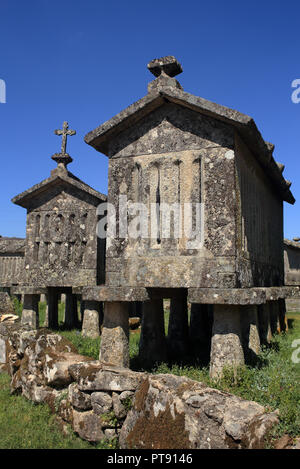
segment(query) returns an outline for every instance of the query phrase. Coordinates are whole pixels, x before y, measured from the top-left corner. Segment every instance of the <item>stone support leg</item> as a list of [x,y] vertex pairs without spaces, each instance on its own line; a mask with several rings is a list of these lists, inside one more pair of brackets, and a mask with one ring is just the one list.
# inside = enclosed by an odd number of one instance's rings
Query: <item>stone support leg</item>
[[22,314],[21,323],[25,325],[26,324],[30,326],[31,328],[36,329],[39,327],[39,318],[38,309],[39,295],[28,294],[24,294],[24,304]]
[[67,329],[72,329],[78,327],[78,316],[77,299],[76,295],[67,293],[69,294],[66,294],[65,307],[65,317],[64,324]]
[[270,302],[270,326],[272,335],[276,334],[277,331],[278,333],[279,325],[279,306],[278,301],[274,301]]
[[285,332],[287,328],[286,311],[286,304],[284,299],[280,299],[278,300],[279,306],[279,322],[280,332]]
[[167,341],[168,347],[168,358],[176,360],[184,361],[188,355],[189,343],[188,315],[187,302],[187,297],[185,293],[181,298],[171,298],[170,305],[170,312],[168,330],[168,337]]
[[58,294],[56,291],[50,290],[48,293],[48,327],[54,329],[58,329]]
[[43,326],[47,328],[49,327],[49,304],[48,295],[49,294],[45,295],[46,306],[45,313],[45,318]]
[[100,336],[100,322],[99,318],[100,314],[100,307],[101,303],[96,301],[84,301],[84,312],[82,326],[82,337],[96,338]]
[[190,329],[190,339],[193,357],[201,363],[208,363],[210,354],[211,342],[212,327],[213,317],[213,306],[211,305],[193,303],[191,306]]
[[258,306],[258,316],[259,330],[260,340],[262,345],[266,345],[269,344],[272,337],[271,329],[270,324],[270,303],[269,301],[264,304]]
[[160,362],[166,361],[167,357],[166,337],[165,336],[164,317],[163,300],[152,300],[143,303],[143,310],[140,341],[139,352],[139,356],[142,363],[149,367]]
[[240,314],[240,307],[237,305],[214,305],[214,318],[212,335],[211,352],[210,375],[212,379],[216,379],[220,378],[224,367],[230,366],[235,368],[244,364],[244,355],[242,345],[242,340]]
[[129,325],[128,302],[106,302],[104,306],[104,318],[100,351],[100,361],[118,366],[129,367]]
[[243,344],[246,361],[250,363],[251,362],[256,359],[260,352],[260,339],[258,325],[258,311],[256,305],[248,305],[246,306],[241,306],[240,308]]

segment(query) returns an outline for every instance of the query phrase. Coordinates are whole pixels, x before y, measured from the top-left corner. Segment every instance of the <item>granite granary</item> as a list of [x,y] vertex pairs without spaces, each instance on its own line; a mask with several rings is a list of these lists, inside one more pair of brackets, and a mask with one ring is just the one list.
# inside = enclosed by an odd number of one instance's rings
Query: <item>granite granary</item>
[[[282,175],[284,167],[275,161],[273,155],[274,145],[264,141],[252,118],[238,112],[186,93],[174,77],[183,71],[175,57],[169,56],[149,62],[148,68],[156,77],[148,86],[147,95],[86,135],[85,142],[109,157],[108,201],[116,208],[119,226],[123,209],[119,206],[124,195],[131,202],[161,207],[165,204],[202,204],[202,222],[199,229],[200,242],[195,249],[184,235],[179,238],[172,236],[176,228],[171,226],[171,236],[165,238],[161,236],[163,221],[160,210],[157,211],[156,236],[142,236],[135,238],[112,235],[107,236],[105,285],[85,287],[82,292],[84,299],[105,302],[104,320],[101,345],[100,360],[128,367],[129,360],[128,339],[128,301],[143,301],[143,311],[140,347],[140,356],[147,363],[164,360],[169,356],[184,354],[190,344],[196,344],[197,354],[210,354],[210,371],[213,378],[219,377],[225,365],[237,366],[256,356],[260,349],[260,344],[269,341],[271,334],[279,328],[284,329],[284,300],[289,290],[284,284],[283,241],[283,202],[295,203],[289,183]],[[163,315],[163,298],[171,298],[169,336],[165,337]],[[187,302],[191,303],[190,329],[188,325]]]
[[[36,328],[38,324],[38,300],[40,294],[45,294],[47,299],[47,326],[56,328],[58,324],[58,298],[61,293],[66,294],[66,303],[65,322],[71,326],[76,325],[77,313],[77,298],[73,291],[75,287],[93,286],[103,282],[105,249],[105,242],[97,237],[96,233],[97,217],[96,212],[98,204],[106,200],[106,196],[98,192],[92,188],[68,171],[67,166],[73,160],[66,152],[67,135],[75,135],[74,131],[69,130],[67,122],[64,122],[63,129],[54,132],[62,137],[62,143],[61,152],[52,156],[53,160],[57,162],[57,168],[51,171],[50,177],[13,198],[13,202],[27,209],[27,221],[24,266],[22,281],[13,289],[15,293],[24,295],[24,307],[22,317],[22,322]],[[94,315],[99,315],[98,306],[89,302],[83,306],[89,318],[91,308]]]
[[[211,377],[218,378],[226,365],[238,366],[256,359],[261,345],[268,342],[275,331],[285,329],[285,298],[299,296],[299,282],[285,284],[283,246],[283,202],[294,204],[295,200],[290,190],[291,183],[283,178],[284,167],[273,158],[274,145],[264,140],[251,117],[185,92],[175,77],[182,72],[182,67],[172,55],[149,62],[148,68],[155,78],[149,83],[147,95],[84,136],[86,143],[109,158],[107,197],[93,189],[68,171],[67,166],[73,159],[66,152],[67,136],[75,134],[64,121],[63,129],[55,132],[62,137],[62,151],[51,158],[58,163],[50,177],[14,198],[13,202],[27,209],[27,226],[25,248],[20,257],[24,266],[9,286],[17,294],[24,294],[23,324],[34,328],[38,326],[37,300],[40,294],[46,294],[48,307],[48,326],[57,327],[57,302],[59,293],[66,294],[66,317],[73,325],[77,307],[76,298],[80,298],[84,308],[83,333],[92,337],[99,335],[99,309],[104,302],[104,317],[99,361],[129,368],[129,311],[133,304],[142,304],[142,321],[140,345],[140,357],[145,366],[165,360],[183,360],[188,353],[202,361],[209,360]],[[165,337],[163,299],[170,299],[170,317],[167,337]],[[107,237],[96,231],[100,214],[105,222]],[[104,209],[98,212],[97,207],[107,203],[108,218]],[[133,208],[144,215],[137,220]],[[190,221],[190,230],[184,231],[186,220]]]

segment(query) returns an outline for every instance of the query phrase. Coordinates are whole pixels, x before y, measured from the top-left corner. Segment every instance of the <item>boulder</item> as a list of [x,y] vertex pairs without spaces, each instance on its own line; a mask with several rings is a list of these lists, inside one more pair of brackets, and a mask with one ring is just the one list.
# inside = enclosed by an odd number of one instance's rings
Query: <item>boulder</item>
[[149,375],[140,385],[135,395],[132,408],[129,412],[120,433],[120,449],[197,449],[260,448],[264,447],[265,439],[272,426],[278,422],[278,418],[275,413],[267,414],[263,406],[251,401],[246,401],[233,395],[210,388],[203,384],[186,378],[165,374],[167,375]]
[[69,367],[69,371],[74,380],[76,380],[78,384],[78,388],[82,391],[102,391],[106,392],[111,391],[116,391],[120,392],[125,391],[134,391],[146,375],[144,373],[131,371],[127,368],[123,368],[109,365],[110,364],[104,364],[98,361],[92,361],[87,363],[80,363],[77,365],[73,365]]
[[68,390],[68,399],[71,404],[76,408],[82,410],[88,410],[92,409],[91,395],[86,393],[81,392],[78,388],[78,387],[77,383],[73,383],[69,385]]
[[111,395],[105,392],[95,392],[91,394],[91,402],[93,410],[97,415],[101,415],[108,412],[112,409],[113,404],[112,397]]
[[105,436],[102,430],[101,418],[92,411],[83,412],[79,412],[73,409],[73,417],[72,426],[74,431],[82,438],[88,441],[93,442],[98,442],[105,438]]
[[114,413],[117,418],[117,419],[121,419],[125,418],[127,414],[127,410],[126,409],[122,403],[120,399],[120,395],[117,393],[113,392],[112,395],[113,409]]

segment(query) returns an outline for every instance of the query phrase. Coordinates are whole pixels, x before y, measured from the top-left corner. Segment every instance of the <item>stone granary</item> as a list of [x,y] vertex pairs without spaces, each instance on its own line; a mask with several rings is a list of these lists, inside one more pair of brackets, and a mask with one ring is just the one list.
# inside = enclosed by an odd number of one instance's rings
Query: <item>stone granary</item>
[[18,284],[21,280],[23,274],[24,268],[25,240],[24,238],[5,237],[0,237],[0,287],[9,289],[13,286]]
[[[290,286],[300,286],[300,238],[294,238],[293,241],[286,239],[284,241],[284,256],[285,278],[285,285]],[[300,298],[286,298],[286,307],[287,311],[296,312],[300,311]]]
[[[283,166],[275,161],[273,155],[274,146],[264,140],[251,117],[185,92],[174,77],[183,71],[173,55],[151,61],[148,68],[156,78],[148,85],[147,95],[86,135],[84,141],[109,158],[108,202],[115,208],[117,230],[128,214],[129,221],[134,217],[122,204],[125,198],[131,203],[141,203],[145,208],[155,205],[154,217],[156,221],[155,236],[150,235],[150,215],[144,218],[144,236],[130,237],[119,230],[119,235],[108,228],[106,259],[105,284],[83,288],[82,293],[84,300],[105,301],[100,359],[118,365],[129,365],[128,336],[128,304],[132,301],[143,301],[143,315],[140,348],[140,356],[147,362],[165,359],[169,355],[183,358],[189,345],[194,344],[200,355],[210,353],[210,375],[216,378],[227,364],[241,365],[248,357],[258,353],[261,341],[267,341],[271,332],[285,313],[279,309],[280,299],[285,298],[283,252],[283,202],[295,203],[289,183],[282,175]],[[201,204],[201,223],[196,234],[199,244],[195,247],[185,234],[176,238],[174,217],[169,238],[162,236],[163,219],[161,209],[164,204],[178,204],[183,209],[186,204]],[[166,297],[171,299],[170,325],[167,339],[164,332],[163,301]],[[188,325],[187,302],[192,303],[190,329]]]
[[[76,132],[68,130],[68,124],[64,121],[63,130],[55,131],[57,135],[62,135],[62,145],[61,152],[52,156],[53,160],[57,162],[57,167],[51,171],[50,177],[13,198],[14,203],[27,209],[27,221],[24,270],[22,284],[14,289],[15,293],[24,294],[24,306],[22,318],[22,323],[29,323],[35,328],[38,324],[38,300],[40,294],[46,294],[47,299],[48,321],[49,327],[58,327],[58,296],[62,293],[66,294],[65,324],[72,326],[78,317],[76,296],[72,291],[72,287],[93,286],[103,282],[105,249],[104,242],[96,236],[97,217],[96,212],[98,205],[106,200],[106,196],[93,189],[68,171],[67,166],[73,160],[66,152],[66,143],[67,135],[72,135]],[[94,319],[98,312],[98,304],[85,303],[86,313],[84,317],[89,318],[91,312]]]
[[22,274],[23,276],[24,266],[25,239],[20,238],[0,237],[0,312],[12,311],[12,304],[10,298],[11,288],[21,282]]

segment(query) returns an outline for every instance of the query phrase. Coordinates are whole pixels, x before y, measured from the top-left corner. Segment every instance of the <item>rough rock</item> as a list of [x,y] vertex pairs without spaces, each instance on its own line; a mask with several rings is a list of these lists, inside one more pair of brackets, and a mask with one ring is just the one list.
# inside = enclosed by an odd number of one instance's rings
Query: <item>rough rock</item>
[[111,395],[105,392],[95,392],[91,394],[91,403],[93,410],[97,415],[101,415],[105,413],[110,411],[112,408],[113,403]]
[[50,386],[60,388],[64,388],[72,382],[72,378],[68,370],[68,369],[71,364],[78,363],[82,362],[82,355],[77,354],[73,353],[56,353],[54,351],[46,353],[45,358],[44,375],[46,384]]
[[264,440],[272,426],[279,421],[277,415],[265,413],[265,408],[254,402],[249,402],[232,395],[213,389],[184,377],[178,377],[171,375],[149,375],[140,385],[135,396],[132,409],[128,414],[120,433],[120,445],[122,449],[128,448],[144,449],[176,449],[193,448],[197,449],[260,448],[264,447]]
[[116,391],[120,392],[125,391],[134,391],[145,376],[145,373],[132,371],[126,368],[116,367],[104,364],[97,361],[92,361],[87,363],[81,363],[69,366],[69,371],[71,375],[78,384],[78,388],[82,391]]
[[115,415],[118,419],[122,419],[126,417],[127,412],[126,409],[122,403],[120,399],[120,397],[118,393],[113,392],[112,394],[113,410]]
[[68,390],[68,399],[71,404],[76,408],[82,410],[88,410],[92,409],[91,395],[86,393],[81,392],[78,388],[78,387],[77,383],[73,383],[69,385]]
[[84,412],[79,412],[73,409],[73,421],[72,426],[75,432],[82,438],[91,442],[98,442],[105,438],[105,436],[102,430],[101,418],[92,411]]

